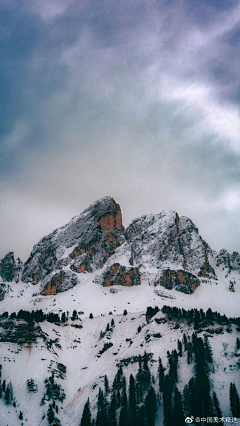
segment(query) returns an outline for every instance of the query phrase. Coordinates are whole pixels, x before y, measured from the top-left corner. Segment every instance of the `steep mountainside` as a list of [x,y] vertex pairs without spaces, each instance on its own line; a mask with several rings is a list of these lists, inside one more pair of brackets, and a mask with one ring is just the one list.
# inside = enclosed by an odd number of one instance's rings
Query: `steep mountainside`
[[[81,426],[155,426],[180,426],[185,424],[184,418],[188,416],[193,424],[206,424],[201,418],[217,418],[230,417],[233,424],[239,424],[237,390],[239,386],[240,326],[239,314],[240,310],[240,255],[222,250],[217,254],[202,238],[197,228],[189,218],[181,217],[174,211],[139,217],[124,230],[120,206],[109,196],[97,201],[66,225],[54,231],[35,245],[28,259],[24,264],[10,252],[0,262],[0,366],[0,426],[34,425],[39,426],[56,425],[79,426],[85,405]],[[90,413],[94,423],[89,423]],[[221,423],[227,425],[226,418]]]

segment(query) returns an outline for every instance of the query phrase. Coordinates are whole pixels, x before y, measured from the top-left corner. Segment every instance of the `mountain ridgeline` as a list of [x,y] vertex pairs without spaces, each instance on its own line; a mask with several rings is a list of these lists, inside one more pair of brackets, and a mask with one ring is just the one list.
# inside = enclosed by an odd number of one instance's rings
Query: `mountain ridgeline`
[[[83,280],[83,274],[99,271],[99,281],[104,286],[120,285],[129,286],[141,284],[141,277],[148,277],[151,284],[164,286],[168,289],[175,288],[180,291],[191,294],[200,284],[199,277],[217,279],[215,271],[209,262],[209,257],[216,257],[217,265],[221,265],[229,271],[235,270],[240,271],[240,255],[236,253],[230,254],[225,250],[221,250],[218,254],[214,252],[199,234],[198,229],[188,217],[179,217],[178,213],[171,211],[153,215],[146,215],[134,220],[126,230],[123,226],[121,210],[119,205],[110,197],[106,197],[94,203],[78,216],[74,217],[68,224],[52,232],[35,245],[27,261],[23,264],[18,258],[15,262],[13,252],[7,254],[5,258],[0,261],[0,272],[3,282],[18,281],[20,273],[22,282],[36,284],[41,283],[41,295],[52,295],[67,290]],[[128,263],[121,264],[121,258],[123,254]]]
[[240,341],[239,337],[240,327],[239,309],[240,303],[240,256],[238,252],[229,253],[224,249],[217,253],[200,236],[198,229],[190,219],[172,211],[140,216],[124,229],[121,208],[111,197],[104,197],[94,203],[64,226],[54,231],[37,243],[24,263],[10,252],[0,262],[0,426],[183,426],[187,423],[203,426],[207,423],[240,424]]

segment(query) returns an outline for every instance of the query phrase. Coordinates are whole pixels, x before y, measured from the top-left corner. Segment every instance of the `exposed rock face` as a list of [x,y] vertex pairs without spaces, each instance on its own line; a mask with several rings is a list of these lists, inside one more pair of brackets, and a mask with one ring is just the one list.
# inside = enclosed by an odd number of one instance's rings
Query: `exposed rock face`
[[0,300],[1,302],[4,298],[5,294],[5,284],[1,283],[0,284]]
[[177,270],[165,269],[167,270],[163,270],[159,278],[155,283],[155,286],[159,284],[163,286],[168,289],[172,289],[174,288],[177,290],[187,294],[192,294],[196,288],[200,285],[200,281],[198,277],[190,273],[183,270]]
[[236,252],[234,252],[231,254],[226,251],[228,250],[222,249],[216,256],[216,262],[217,266],[219,266],[229,274],[232,271],[239,271],[240,273],[240,254]]
[[9,252],[1,261],[0,259],[0,276],[2,277],[3,281],[10,282],[14,280],[14,281],[18,282],[19,280],[19,275],[23,265],[19,258],[15,261],[14,254],[13,252]]
[[143,216],[133,221],[126,230],[126,237],[131,245],[131,264],[142,264],[147,263],[156,268],[163,266],[170,263],[177,265],[181,268],[185,269],[201,276],[205,276],[211,278],[215,277],[215,273],[213,269],[209,264],[208,259],[208,254],[210,250],[208,246],[198,233],[198,230],[191,220],[186,217],[179,217],[177,213],[172,211],[167,213],[163,211],[162,214]]
[[2,318],[0,320],[0,342],[7,342],[16,343],[20,345],[28,343],[29,344],[36,343],[38,338],[43,336],[43,333],[39,325],[34,324],[30,324],[25,321],[21,320],[6,318],[8,319]]
[[136,266],[135,268],[131,267],[127,268],[128,267],[123,266],[118,263],[113,263],[107,271],[103,273],[102,278],[102,284],[105,288],[107,286],[118,285],[127,286],[129,287],[135,285],[140,285],[141,283],[141,278],[139,270]]
[[77,284],[77,278],[76,274],[72,273],[69,271],[60,271],[52,276],[51,278],[47,277],[43,280],[42,285],[42,289],[41,294],[44,295],[53,295],[67,290],[73,287]]
[[78,216],[74,217],[68,224],[54,231],[35,245],[29,258],[25,263],[22,278],[23,281],[36,284],[52,272],[61,269],[65,266],[69,265],[73,271],[79,272],[90,272],[102,267],[108,258],[113,254],[115,250],[124,240],[124,229],[122,223],[122,217],[120,207],[111,197],[105,197],[91,205],[91,206]]

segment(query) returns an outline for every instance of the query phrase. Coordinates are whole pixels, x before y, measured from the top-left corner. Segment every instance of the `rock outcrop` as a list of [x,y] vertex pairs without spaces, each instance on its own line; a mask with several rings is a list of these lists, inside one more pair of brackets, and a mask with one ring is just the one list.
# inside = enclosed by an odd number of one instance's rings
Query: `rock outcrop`
[[163,270],[160,276],[156,282],[155,281],[154,286],[159,285],[163,286],[168,289],[173,289],[173,288],[184,293],[188,294],[192,294],[200,284],[200,281],[198,277],[184,270],[176,270],[166,269],[164,270]]
[[215,271],[210,265],[208,259],[208,255],[211,250],[207,244],[198,233],[198,229],[188,217],[179,217],[177,213],[172,211],[167,213],[163,211],[162,214],[143,216],[133,221],[126,230],[126,237],[131,246],[131,264],[148,264],[155,268],[163,267],[170,263],[178,266],[178,267],[191,272],[197,275],[215,279]]
[[130,287],[134,285],[140,285],[141,283],[141,278],[140,274],[139,269],[138,267],[126,267],[118,263],[114,263],[103,274],[102,277],[102,284],[104,287],[116,285],[120,285]]
[[42,287],[41,294],[44,295],[54,295],[60,292],[66,291],[67,290],[73,287],[77,284],[77,278],[76,274],[72,273],[69,271],[60,271],[49,278],[49,276],[45,278],[42,283]]
[[228,250],[223,249],[216,255],[215,259],[216,261],[216,265],[222,268],[222,270],[226,270],[227,275],[228,274],[232,272],[230,271],[236,271],[240,272],[240,255],[238,252],[234,252],[231,254],[226,251]]
[[74,217],[68,224],[54,231],[35,245],[29,258],[24,265],[22,280],[36,284],[54,271],[60,270],[69,264],[72,270],[79,273],[86,272],[92,272],[102,267],[115,250],[124,240],[124,231],[120,206],[110,197],[105,197],[91,205],[91,206],[78,216]]
[[13,252],[9,252],[1,261],[0,259],[0,276],[2,277],[3,281],[9,282],[13,281],[18,282],[19,280],[19,275],[22,269],[23,265],[23,264],[19,258],[15,261],[14,254]]

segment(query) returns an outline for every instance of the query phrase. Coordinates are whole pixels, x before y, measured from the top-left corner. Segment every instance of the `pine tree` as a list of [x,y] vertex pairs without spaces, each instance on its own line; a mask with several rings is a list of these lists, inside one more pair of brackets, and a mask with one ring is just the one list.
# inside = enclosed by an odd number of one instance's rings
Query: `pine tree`
[[90,406],[89,397],[87,401],[85,404],[83,412],[81,421],[80,426],[91,426],[92,422],[91,421],[91,415]]
[[173,406],[172,421],[173,421],[172,426],[184,426],[185,424],[184,415],[182,405],[182,398],[180,393],[176,386],[175,389],[173,402]]
[[111,323],[111,327],[114,327],[115,325],[114,319],[112,317]]
[[137,423],[137,410],[136,393],[136,389],[135,380],[132,374],[130,375],[129,384],[129,417],[131,420],[131,422],[132,426],[135,426]]
[[222,417],[222,413],[220,408],[220,404],[217,396],[215,392],[213,390],[213,416],[221,418]]
[[159,356],[158,367],[158,375],[159,387],[159,391],[162,392],[162,387],[164,379],[164,372],[165,370],[163,366],[161,358]]
[[13,389],[12,384],[13,383],[9,382],[6,387],[5,394],[5,400],[7,405],[11,405],[13,402]]
[[29,393],[35,393],[39,390],[38,389],[37,383],[36,385],[33,379],[29,379],[28,381],[27,379],[27,389]]
[[104,383],[105,393],[108,394],[109,392],[109,384],[107,376],[105,374],[104,379]]
[[209,342],[209,340],[207,336],[208,335],[204,335],[204,344],[206,356],[206,360],[210,363],[214,362],[213,361],[213,355],[211,346]]
[[98,398],[97,407],[97,413],[96,426],[106,426],[107,410],[107,403],[102,390],[103,389],[99,388]]
[[121,406],[127,409],[128,404],[127,393],[127,389],[126,380],[125,376],[123,376],[122,387],[121,402]]
[[164,417],[164,426],[172,426],[172,392],[173,390],[172,381],[169,375],[166,375],[164,379],[163,385],[162,390],[163,388],[163,399]]
[[137,415],[137,426],[148,426],[148,423],[147,416],[145,408],[145,404],[143,404],[139,409]]
[[230,406],[232,413],[233,416],[237,418],[239,418],[240,416],[240,399],[235,383],[230,382]]
[[179,357],[182,357],[182,344],[180,340],[178,340],[178,351]]
[[112,392],[111,400],[109,406],[108,414],[109,422],[109,426],[116,426],[117,424],[116,415],[116,411],[117,407],[116,400],[115,392]]
[[236,342],[236,350],[237,352],[240,348],[240,341],[239,337],[237,337]]
[[185,332],[183,335],[183,339],[184,351],[188,350],[187,349],[187,338]]
[[54,411],[53,406],[54,405],[50,404],[47,412],[47,416],[49,424],[52,425],[55,420],[55,415]]
[[145,402],[145,408],[147,416],[148,424],[148,426],[154,426],[155,422],[154,421],[157,408],[157,404],[156,395],[153,387],[151,387],[146,397]]

